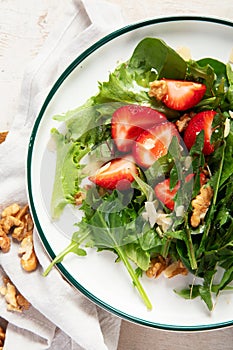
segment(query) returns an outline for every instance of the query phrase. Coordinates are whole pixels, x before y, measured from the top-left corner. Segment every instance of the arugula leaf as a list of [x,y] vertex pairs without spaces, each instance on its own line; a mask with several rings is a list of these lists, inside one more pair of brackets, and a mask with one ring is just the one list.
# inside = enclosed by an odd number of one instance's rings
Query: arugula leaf
[[78,232],[74,232],[70,244],[61,252],[56,256],[46,269],[43,274],[43,276],[47,276],[53,267],[55,265],[61,262],[62,262],[66,255],[70,254],[68,253],[73,253],[79,256],[84,256],[86,255],[86,251],[84,249],[80,248],[81,243],[87,239],[89,235],[89,233],[85,231],[83,233],[80,229]]
[[149,252],[144,250],[136,243],[130,243],[125,246],[125,252],[129,259],[133,261],[141,270],[145,271],[149,268],[150,262],[150,254]]
[[221,177],[220,183],[220,187],[222,186],[233,173],[233,123],[231,123],[231,129],[226,141],[226,146],[225,150],[223,167]]
[[217,290],[215,290],[216,294],[219,294],[220,291],[225,289],[225,287],[227,287],[229,283],[233,280],[233,267],[232,265],[229,269],[225,270],[225,271],[221,279],[221,282],[216,286],[214,287],[217,287]]
[[144,174],[146,178],[146,180],[151,187],[154,187],[156,183],[159,179],[164,177],[164,176],[168,175],[170,171],[174,164],[174,161],[172,157],[168,152],[167,154],[161,157],[152,164],[149,168],[144,171]]
[[185,288],[178,291],[179,290],[174,290],[174,292],[180,296],[185,299],[194,299],[200,296],[199,289],[200,285],[192,285],[188,288]]
[[210,288],[206,284],[202,285],[198,284],[196,285],[192,285],[188,288],[183,289],[178,291],[179,290],[174,290],[176,294],[177,294],[185,299],[194,299],[198,297],[202,297],[201,298],[205,303],[210,311],[214,310],[213,309],[213,304],[211,292]]
[[140,235],[138,239],[139,239],[140,246],[143,251],[150,252],[153,254],[155,253],[159,253],[162,251],[162,247],[166,244],[167,238],[165,237],[161,237],[156,233],[154,229],[151,229],[149,228],[145,230],[142,235]]
[[[84,218],[85,223],[90,231],[95,247],[103,248],[113,250],[115,251],[120,259],[124,264],[127,270],[130,275],[135,286],[138,290],[144,302],[148,309],[152,308],[151,304],[133,268],[128,259],[129,258],[138,263],[140,268],[147,268],[149,256],[146,252],[143,252],[137,244],[137,239],[134,232],[138,230],[135,220],[137,218],[137,214],[130,203],[128,206],[123,206],[121,196],[118,191],[114,190],[111,194],[107,195],[101,200],[101,204],[93,211],[93,215],[87,220]],[[132,248],[133,246],[138,248],[136,250],[138,254],[132,254]],[[93,205],[89,202],[89,206]]]
[[133,176],[135,181],[142,192],[145,196],[148,201],[152,201],[153,200],[155,196],[153,188],[142,179],[138,176],[137,175],[132,173],[132,177]]

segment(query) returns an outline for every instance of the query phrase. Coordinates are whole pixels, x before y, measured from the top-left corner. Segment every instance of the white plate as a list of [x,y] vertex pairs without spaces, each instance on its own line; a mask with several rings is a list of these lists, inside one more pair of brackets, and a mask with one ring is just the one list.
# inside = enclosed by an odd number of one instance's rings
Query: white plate
[[[135,24],[116,31],[101,40],[80,55],[64,72],[53,87],[44,103],[33,128],[28,151],[27,171],[28,193],[31,210],[38,232],[48,254],[52,258],[67,246],[74,229],[77,213],[73,208],[67,207],[59,222],[52,222],[49,208],[55,170],[55,154],[49,149],[50,131],[52,127],[58,127],[59,123],[52,119],[52,115],[72,109],[80,105],[97,92],[98,82],[108,80],[109,71],[113,71],[119,61],[126,61],[131,55],[134,49],[140,40],[147,36],[161,38],[170,46],[175,49],[181,46],[190,48],[193,59],[208,57],[215,58],[227,63],[233,46],[233,24],[219,19],[183,16],[157,19]],[[153,311],[147,310],[131,282],[130,277],[121,263],[114,263],[115,255],[110,252],[97,253],[93,248],[86,257],[79,257],[73,254],[68,255],[58,268],[70,283],[95,303],[124,318],[146,326],[175,330],[200,330],[218,328],[233,324],[233,296],[230,292],[221,294],[213,312],[209,313],[203,302],[199,299],[188,301],[181,298],[174,293],[172,289],[182,287],[189,282],[191,277],[178,276],[170,280],[161,277],[156,280],[151,280],[146,277],[142,277],[142,283],[153,305]]]

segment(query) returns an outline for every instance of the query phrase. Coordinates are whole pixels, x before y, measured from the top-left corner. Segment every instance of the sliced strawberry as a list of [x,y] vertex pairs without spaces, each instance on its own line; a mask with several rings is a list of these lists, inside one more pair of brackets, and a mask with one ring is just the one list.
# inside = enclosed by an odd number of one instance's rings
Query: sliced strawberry
[[142,106],[138,105],[127,105],[119,108],[113,113],[111,125],[112,136],[119,151],[123,152],[127,152],[131,150],[133,142],[131,141],[136,139],[141,132],[157,124],[168,121],[165,115],[149,107]]
[[206,175],[202,172],[201,174],[200,172],[200,184],[201,188],[205,183],[206,185],[207,179]]
[[105,164],[99,169],[98,169],[94,175],[89,177],[89,180],[97,185],[110,190],[116,189],[121,190],[125,190],[130,188],[131,184],[134,180],[132,174],[138,174],[136,166],[131,158],[127,157],[128,158],[118,158],[110,161]]
[[155,161],[166,154],[167,154],[168,148],[172,140],[173,136],[176,136],[179,140],[180,136],[174,124],[170,122],[166,123],[162,124],[145,131],[139,135],[135,142],[133,146],[133,153],[136,163],[140,166],[147,168],[151,166]]
[[204,143],[203,152],[206,156],[207,155],[211,154],[214,150],[214,145],[210,143],[212,132],[212,123],[216,112],[212,110],[208,110],[196,114],[189,122],[189,123],[184,133],[184,142],[188,149],[192,149],[191,148],[194,144],[196,140],[197,135],[203,130],[204,130]]
[[154,189],[156,197],[169,209],[172,210],[174,209],[174,198],[180,186],[180,183],[178,182],[175,187],[171,190],[170,189],[170,178],[168,178],[161,182],[156,185]]
[[[174,198],[176,194],[180,187],[180,181],[178,181],[174,188],[171,191],[170,188],[170,178],[168,178],[161,182],[156,185],[154,189],[157,199],[159,199],[168,209],[173,210],[174,210],[174,204],[175,206]],[[186,184],[187,183],[193,179],[194,175],[192,172],[191,174],[187,175],[185,179]],[[200,177],[200,181],[202,181],[201,179],[201,175]]]
[[175,110],[183,111],[191,108],[201,101],[206,91],[206,87],[204,84],[188,81],[171,80],[167,79],[163,79],[166,83],[166,93],[162,98],[162,102],[168,107]]

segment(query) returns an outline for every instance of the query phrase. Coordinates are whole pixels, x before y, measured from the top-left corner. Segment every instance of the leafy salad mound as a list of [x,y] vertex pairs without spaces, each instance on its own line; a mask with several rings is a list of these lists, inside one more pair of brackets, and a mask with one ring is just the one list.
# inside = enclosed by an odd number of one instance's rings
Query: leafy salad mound
[[[87,255],[85,247],[92,247],[100,251],[107,249],[116,254],[116,262],[121,261],[124,265],[147,308],[151,309],[152,305],[140,281],[142,274],[151,270],[154,261],[169,261],[169,265],[179,263],[183,271],[187,270],[194,275],[193,284],[175,292],[187,299],[200,297],[211,311],[214,306],[215,298],[221,291],[233,289],[230,284],[233,279],[233,163],[232,159],[233,141],[233,125],[232,121],[233,99],[233,72],[229,63],[225,64],[213,58],[203,58],[197,61],[192,60],[186,61],[162,40],[148,37],[139,42],[128,61],[120,64],[109,76],[109,81],[100,83],[98,93],[90,98],[83,106],[53,118],[66,124],[66,132],[62,133],[54,128],[51,132],[56,144],[57,162],[51,206],[52,218],[58,219],[66,205],[80,205],[82,216],[70,243],[52,262],[44,273],[46,276],[56,263],[61,262],[68,253],[72,252],[80,256]],[[159,128],[172,124],[175,129],[179,122],[188,117],[187,124],[191,123],[195,116],[211,116],[211,123],[195,133],[193,144],[187,148],[183,140],[187,125],[178,132],[173,133],[168,145],[156,138],[156,148],[159,144],[163,151],[160,156],[156,156],[153,163],[145,167],[138,165],[136,161],[133,167],[127,168],[127,186],[121,189],[113,184],[113,175],[122,176],[124,166],[118,169],[116,160],[129,156],[130,161],[134,162],[131,151],[124,153],[117,148],[113,135],[112,116],[120,110],[130,109],[132,105],[141,111],[145,106],[160,113],[167,120],[160,123]],[[151,84],[168,87],[170,81],[192,82],[205,88],[200,100],[187,109],[171,108],[164,99],[150,93]],[[210,194],[204,211],[199,213],[199,221],[195,225],[191,223],[195,201],[203,204],[205,192]],[[106,186],[106,177],[97,183],[95,178],[111,173],[111,186]],[[204,149],[207,133],[211,151],[205,154]],[[142,127],[137,126],[137,133],[143,133]],[[169,204],[163,198],[169,196]],[[143,139],[142,145],[147,147]],[[115,169],[109,168],[114,164]],[[94,181],[88,182],[88,178]]]

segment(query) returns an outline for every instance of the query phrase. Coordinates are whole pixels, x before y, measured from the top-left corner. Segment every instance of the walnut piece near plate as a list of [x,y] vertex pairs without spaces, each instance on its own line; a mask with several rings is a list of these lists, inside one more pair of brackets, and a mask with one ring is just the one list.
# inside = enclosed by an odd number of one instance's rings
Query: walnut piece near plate
[[34,249],[33,240],[33,231],[34,225],[29,209],[28,205],[22,206],[22,207],[16,203],[13,203],[5,208],[1,213],[0,226],[0,248],[3,253],[7,253],[10,249],[11,243],[10,234],[11,238],[20,243],[20,247],[18,252],[21,257],[21,265],[24,270],[29,272],[33,271],[37,268],[38,262]]
[[17,289],[11,281],[7,276],[3,276],[3,281],[4,285],[0,287],[0,294],[4,296],[7,304],[7,310],[10,311],[14,311],[21,312],[24,310],[28,310],[30,306],[30,303],[21,295]]
[[0,350],[3,350],[3,348],[5,340],[5,331],[0,325]]
[[8,131],[4,131],[6,132],[0,132],[0,144],[5,141],[6,138],[8,134]]

